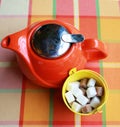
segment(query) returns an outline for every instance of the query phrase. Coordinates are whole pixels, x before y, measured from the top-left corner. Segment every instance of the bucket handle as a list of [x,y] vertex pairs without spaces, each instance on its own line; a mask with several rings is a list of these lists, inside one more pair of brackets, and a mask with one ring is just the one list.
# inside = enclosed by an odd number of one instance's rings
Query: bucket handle
[[69,75],[72,75],[77,72],[77,68],[73,68],[69,71]]

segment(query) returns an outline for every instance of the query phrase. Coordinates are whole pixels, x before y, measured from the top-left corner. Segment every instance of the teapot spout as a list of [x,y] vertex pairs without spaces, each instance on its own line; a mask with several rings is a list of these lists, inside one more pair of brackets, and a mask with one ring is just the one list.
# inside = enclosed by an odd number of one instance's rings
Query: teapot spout
[[27,55],[27,51],[25,50],[27,50],[26,45],[26,29],[25,29],[21,31],[7,36],[2,40],[1,45],[4,49],[5,48],[15,51],[17,54],[25,56],[26,53]]
[[2,40],[1,45],[3,48],[9,48],[10,42],[10,36],[7,36]]

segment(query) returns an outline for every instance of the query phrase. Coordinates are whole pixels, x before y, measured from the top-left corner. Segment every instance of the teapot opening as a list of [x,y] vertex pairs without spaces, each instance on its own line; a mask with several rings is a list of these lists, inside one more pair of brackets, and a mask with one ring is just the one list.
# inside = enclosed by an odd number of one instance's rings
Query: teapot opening
[[8,36],[4,38],[2,42],[2,47],[4,47],[5,48],[9,46],[10,42],[10,37]]
[[35,53],[40,56],[47,58],[56,58],[62,55],[67,52],[71,45],[70,43],[65,43],[62,39],[62,35],[67,34],[69,34],[68,30],[62,26],[57,24],[45,24],[47,25],[40,26],[34,33],[31,40],[31,46]]

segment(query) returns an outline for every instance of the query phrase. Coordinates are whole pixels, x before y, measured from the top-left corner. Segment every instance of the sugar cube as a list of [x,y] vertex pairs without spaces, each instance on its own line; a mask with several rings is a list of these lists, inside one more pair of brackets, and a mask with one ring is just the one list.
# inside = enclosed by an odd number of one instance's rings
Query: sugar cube
[[91,108],[90,104],[85,105],[82,109],[81,108],[82,113],[88,113],[92,111],[92,106]]
[[82,90],[78,88],[75,88],[71,90],[72,94],[77,98],[79,95],[83,94],[83,91]]
[[80,82],[78,81],[73,81],[75,82],[70,82],[67,86],[66,90],[69,91],[75,88],[79,88],[80,84]]
[[74,102],[73,102],[71,107],[74,111],[79,112],[81,111],[82,105],[78,104],[80,103]]
[[92,110],[100,105],[102,97],[104,94],[104,87],[100,86],[98,82],[93,78],[85,78],[72,82],[70,82],[66,87],[66,91],[65,96],[66,100],[68,103],[71,109],[76,112],[84,113],[88,113],[92,111]]
[[95,86],[96,80],[92,78],[91,78],[88,80],[87,87],[91,87]]
[[75,102],[75,99],[71,91],[69,91],[65,93],[65,95],[66,99],[69,104],[73,102],[74,100]]
[[99,98],[95,96],[94,99],[93,97],[90,103],[91,106],[95,108],[100,104],[100,99]]
[[86,92],[87,94],[88,99],[89,98],[94,97],[97,93],[95,87],[89,87],[90,88],[87,88]]
[[87,85],[88,79],[86,78],[82,79],[80,81],[80,87],[87,88]]
[[82,94],[78,96],[76,100],[78,102],[84,106],[85,105],[89,102],[89,99],[83,95]]
[[97,96],[102,96],[103,94],[103,87],[96,86],[95,89],[96,87]]

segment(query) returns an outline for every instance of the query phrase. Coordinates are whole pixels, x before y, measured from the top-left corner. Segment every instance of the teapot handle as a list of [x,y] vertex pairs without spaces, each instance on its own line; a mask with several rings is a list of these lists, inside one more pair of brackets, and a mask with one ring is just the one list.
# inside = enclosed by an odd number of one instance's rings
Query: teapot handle
[[102,42],[96,39],[85,39],[83,43],[81,43],[81,46],[85,56],[88,61],[95,60],[103,59],[103,58],[107,57],[107,53],[106,49],[107,51],[105,44]]

